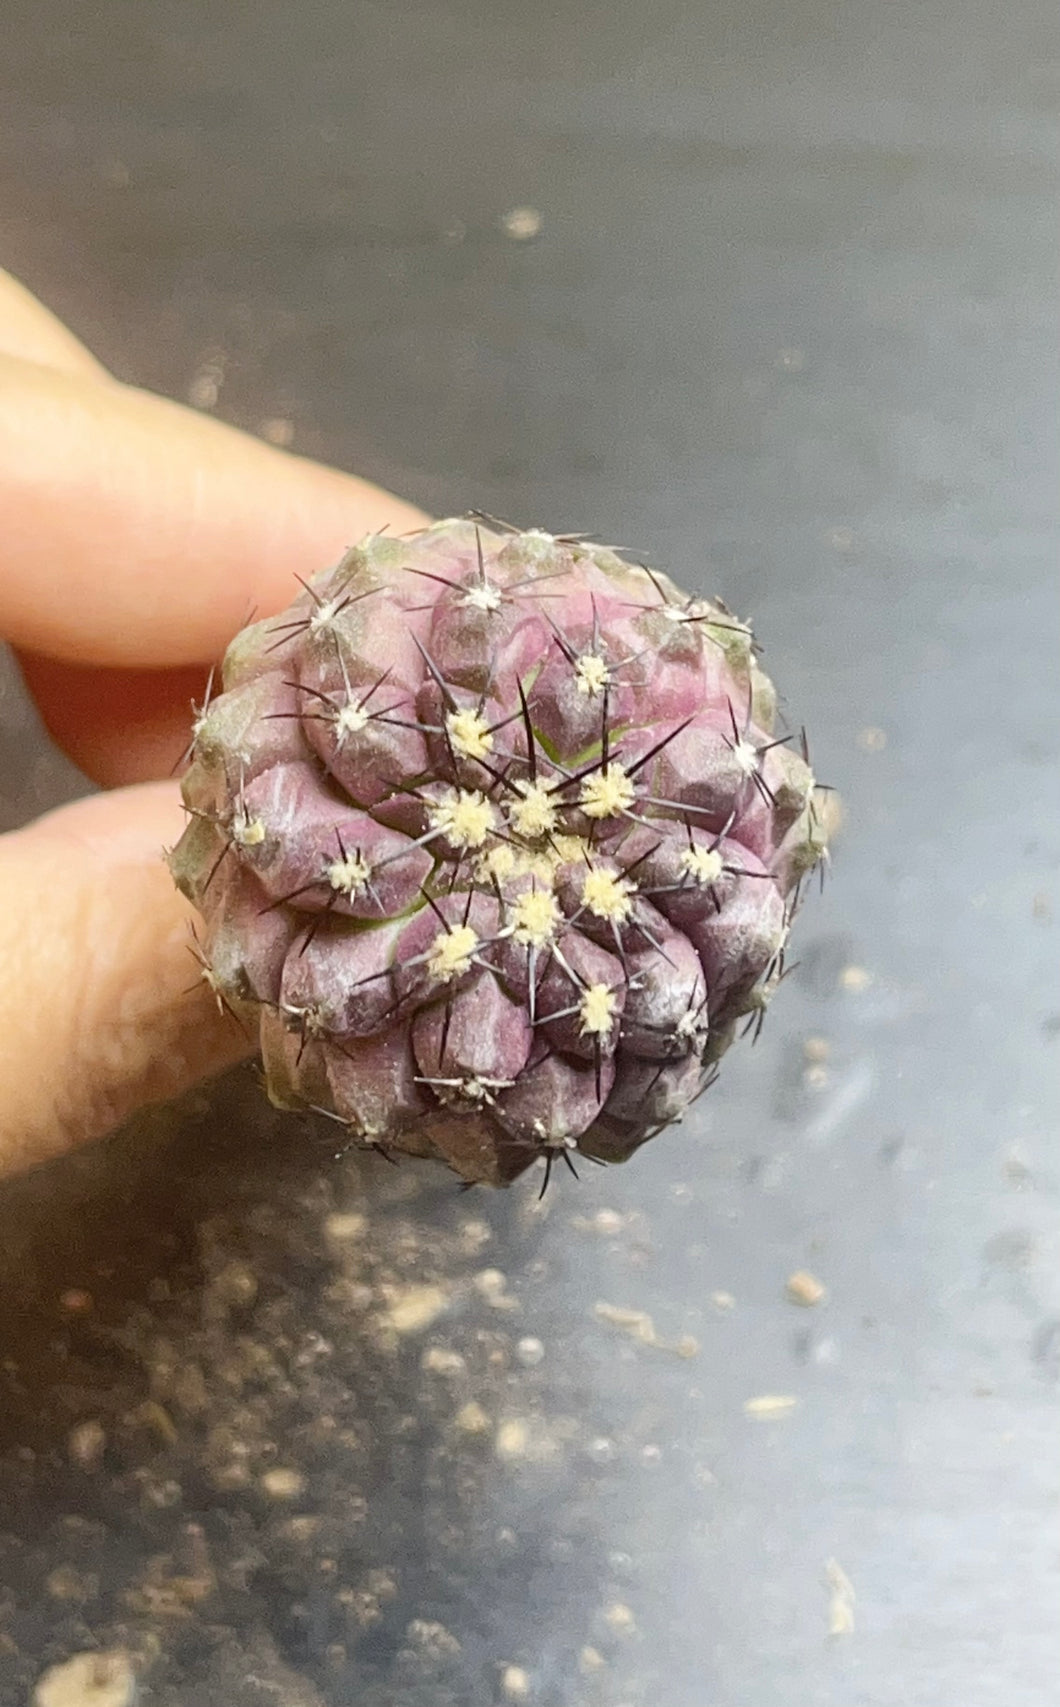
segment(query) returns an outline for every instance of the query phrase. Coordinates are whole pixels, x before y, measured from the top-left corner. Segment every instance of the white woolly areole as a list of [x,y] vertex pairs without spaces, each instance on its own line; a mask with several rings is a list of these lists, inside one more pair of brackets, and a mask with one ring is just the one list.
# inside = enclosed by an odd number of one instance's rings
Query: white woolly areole
[[259,817],[249,818],[244,810],[238,809],[234,816],[231,829],[231,839],[237,845],[243,847],[259,846],[265,840],[266,830],[263,820]]
[[502,607],[503,597],[501,589],[485,579],[474,582],[463,590],[462,602],[466,605],[486,613],[494,613]]
[[473,849],[482,846],[496,825],[496,812],[491,803],[478,791],[457,791],[431,809],[428,816],[431,829],[444,835],[454,847]]
[[703,618],[707,613],[706,608],[701,602],[691,600],[685,604],[667,603],[658,608],[661,615],[676,626],[683,623],[694,622]]
[[356,854],[334,861],[328,865],[326,873],[329,884],[335,891],[343,893],[352,898],[367,888],[372,874],[372,867],[362,856]]
[[339,709],[335,719],[335,730],[340,743],[346,738],[363,730],[370,720],[370,714],[360,705],[348,703]]
[[583,779],[580,792],[580,802],[583,810],[588,817],[596,819],[619,815],[631,806],[635,797],[634,785],[624,768],[618,761],[612,761],[606,771],[602,769],[593,772]]
[[740,740],[732,748],[733,756],[738,768],[744,776],[749,777],[755,774],[758,768],[758,750],[753,744],[744,740]]
[[564,1130],[547,1126],[545,1121],[536,1117],[532,1124],[532,1130],[534,1134],[546,1148],[554,1150],[577,1150],[578,1144],[577,1139]]
[[446,982],[467,972],[470,968],[472,957],[479,944],[478,936],[469,925],[460,925],[448,930],[440,931],[428,952],[426,964],[430,975],[439,982]]
[[611,680],[611,671],[605,659],[594,653],[586,653],[576,659],[574,667],[578,692],[589,697],[594,697],[603,692]]
[[552,940],[561,919],[560,909],[552,893],[546,889],[536,889],[520,896],[512,909],[514,927],[513,934],[515,941],[525,946],[542,947]]
[[556,821],[556,810],[548,791],[539,784],[523,780],[515,784],[520,798],[509,807],[508,816],[511,827],[518,835],[533,839],[549,834],[554,829]]
[[605,983],[595,983],[587,988],[578,1009],[581,1035],[605,1036],[611,1032],[617,1002],[614,992]]
[[311,633],[319,633],[330,626],[339,612],[339,608],[343,601],[337,597],[323,603],[316,607],[309,620],[308,626]]
[[458,756],[471,759],[483,759],[492,751],[494,737],[484,719],[477,713],[467,708],[446,715],[446,728],[452,748]]
[[694,846],[683,849],[679,862],[682,872],[698,884],[707,886],[717,881],[723,871],[723,858],[717,850]]
[[582,904],[597,917],[621,923],[628,919],[632,910],[631,896],[635,893],[635,885],[627,879],[601,868],[592,868],[585,873],[582,889]]
[[674,1038],[679,1041],[696,1041],[708,1032],[708,1023],[704,1010],[689,1008],[678,1020],[674,1028]]

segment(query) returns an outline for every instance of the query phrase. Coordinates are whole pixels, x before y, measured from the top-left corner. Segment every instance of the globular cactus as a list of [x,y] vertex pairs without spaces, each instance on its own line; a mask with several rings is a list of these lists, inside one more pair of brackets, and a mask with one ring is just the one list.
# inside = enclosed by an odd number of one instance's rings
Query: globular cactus
[[683,595],[668,578],[587,540],[465,519],[443,521],[403,540],[374,534],[303,588],[287,613],[239,632],[223,661],[223,692],[198,715],[182,789],[190,821],[170,860],[177,882],[203,915],[203,971],[222,1003],[259,1035],[269,1096],[282,1107],[318,1110],[344,1123],[353,1143],[443,1159],[466,1180],[507,1184],[538,1158],[621,1160],[682,1113],[709,1081],[740,1020],[756,1025],[778,980],[801,881],[826,852],[826,811],[805,755],[775,733],[775,691],[757,663],[751,631],[719,604]]

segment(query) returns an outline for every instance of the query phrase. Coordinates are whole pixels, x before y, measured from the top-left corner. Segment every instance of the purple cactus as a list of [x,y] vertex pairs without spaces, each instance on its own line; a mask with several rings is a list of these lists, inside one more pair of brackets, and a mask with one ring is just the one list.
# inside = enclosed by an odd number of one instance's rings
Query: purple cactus
[[190,823],[170,859],[176,881],[201,911],[203,971],[225,1006],[259,1035],[270,1096],[282,1107],[319,1109],[347,1125],[352,1142],[443,1159],[466,1180],[506,1185],[539,1158],[619,1160],[680,1115],[709,1081],[741,1018],[757,1024],[778,978],[801,880],[826,853],[827,812],[804,753],[774,734],[775,692],[757,664],[751,631],[719,604],[683,596],[668,578],[583,539],[449,519],[404,540],[374,535],[302,589],[285,615],[242,630],[225,657],[222,692],[197,717],[183,791]]

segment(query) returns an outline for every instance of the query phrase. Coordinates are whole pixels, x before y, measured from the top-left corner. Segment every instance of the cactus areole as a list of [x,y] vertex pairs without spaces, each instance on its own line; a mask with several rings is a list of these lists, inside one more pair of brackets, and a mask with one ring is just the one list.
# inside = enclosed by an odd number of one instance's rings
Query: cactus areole
[[538,1159],[621,1161],[684,1112],[708,1084],[739,1023],[756,1026],[779,979],[802,880],[826,854],[824,801],[801,746],[775,731],[775,690],[757,663],[752,632],[719,603],[684,595],[666,576],[581,537],[523,532],[473,518],[443,521],[405,539],[373,535],[307,584],[284,615],[247,626],[227,649],[222,691],[197,714],[182,787],[189,824],[170,858],[175,880],[203,916],[198,941],[204,975],[220,1002],[259,1037],[269,1097],[282,1108],[314,1109],[343,1123],[353,1144],[442,1159],[466,1181],[507,1184]]

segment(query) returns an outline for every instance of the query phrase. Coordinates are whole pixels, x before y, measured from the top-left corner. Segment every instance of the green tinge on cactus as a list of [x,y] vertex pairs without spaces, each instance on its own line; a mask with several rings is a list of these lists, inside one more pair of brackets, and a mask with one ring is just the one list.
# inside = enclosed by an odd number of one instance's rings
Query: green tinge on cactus
[[720,604],[682,594],[669,579],[586,540],[466,520],[445,520],[405,540],[373,535],[306,585],[285,615],[244,628],[225,657],[222,692],[197,715],[183,789],[189,825],[170,858],[175,879],[204,917],[197,951],[216,997],[259,1036],[270,1096],[282,1107],[317,1109],[347,1125],[352,1142],[443,1159],[467,1180],[507,1184],[538,1158],[620,1160],[680,1115],[710,1081],[741,1017],[756,1025],[778,980],[801,881],[826,853],[828,815],[806,758],[774,733],[775,692],[756,661],[751,631]]

